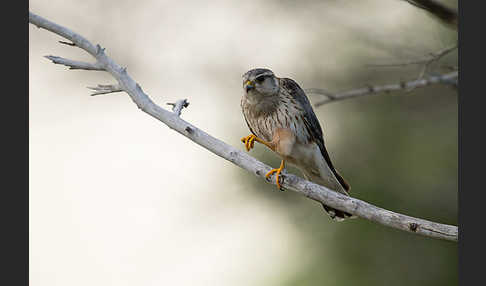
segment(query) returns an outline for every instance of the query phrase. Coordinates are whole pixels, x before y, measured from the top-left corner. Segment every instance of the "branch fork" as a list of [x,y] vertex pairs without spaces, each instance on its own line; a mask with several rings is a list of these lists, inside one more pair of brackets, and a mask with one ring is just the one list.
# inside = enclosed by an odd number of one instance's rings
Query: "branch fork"
[[178,116],[180,116],[183,108],[187,108],[189,105],[189,101],[188,103],[187,99],[181,99],[183,100],[179,100],[174,103],[167,103],[167,105],[169,105],[173,106],[172,109],[173,112]]

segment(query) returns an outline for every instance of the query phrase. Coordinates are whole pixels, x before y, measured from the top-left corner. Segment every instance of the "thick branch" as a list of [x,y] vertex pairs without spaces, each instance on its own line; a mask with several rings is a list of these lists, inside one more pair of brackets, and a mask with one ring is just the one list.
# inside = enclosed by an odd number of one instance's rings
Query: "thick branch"
[[[47,29],[52,32],[62,36],[93,55],[104,68],[108,72],[117,80],[124,91],[128,93],[137,106],[145,112],[164,123],[172,129],[176,131],[215,154],[254,174],[264,179],[266,174],[271,168],[245,153],[215,138],[180,118],[177,114],[164,109],[153,103],[151,99],[144,93],[139,85],[127,74],[126,70],[122,68],[106,55],[100,47],[96,48],[83,37],[67,29],[29,12],[29,22],[39,27]],[[324,187],[302,179],[295,175],[287,174],[282,185],[286,189],[292,190],[312,199],[325,204],[331,207],[345,211],[386,226],[435,238],[457,241],[458,235],[458,230],[456,226],[441,224],[396,213],[377,207],[360,200],[342,195]],[[267,182],[275,184],[275,179],[272,175]]]
[[434,84],[444,84],[457,85],[458,71],[456,71],[445,74],[406,82],[389,84],[380,86],[371,86],[355,89],[335,93],[331,93],[325,90],[314,88],[304,90],[309,93],[323,95],[327,97],[327,98],[314,104],[317,107],[329,103],[351,98],[386,92],[401,90],[410,90],[410,89],[428,86]]

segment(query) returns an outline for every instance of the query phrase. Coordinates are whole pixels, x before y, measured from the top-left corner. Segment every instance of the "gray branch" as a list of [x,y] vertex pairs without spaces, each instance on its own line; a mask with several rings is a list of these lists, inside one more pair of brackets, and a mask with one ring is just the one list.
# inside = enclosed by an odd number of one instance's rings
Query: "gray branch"
[[93,90],[92,96],[104,94],[119,92],[123,92],[124,90],[120,85],[116,84],[117,85],[99,85],[96,87],[87,87],[92,90]]
[[69,69],[73,69],[73,70],[77,69],[86,70],[93,70],[104,71],[100,64],[96,63],[93,64],[84,62],[71,60],[55,56],[45,56],[46,58],[50,60],[54,63],[57,64],[61,64],[69,67]]
[[334,93],[331,93],[323,89],[314,88],[306,89],[304,90],[311,94],[318,94],[326,97],[327,98],[314,104],[314,106],[318,107],[325,104],[342,100],[352,98],[374,94],[378,94],[384,92],[388,92],[402,90],[410,90],[416,88],[424,87],[435,84],[447,84],[455,86],[457,85],[458,75],[458,71],[454,71],[443,75],[431,76],[427,78],[417,79],[412,81],[376,86],[371,86]]
[[[81,36],[63,27],[34,14],[29,11],[29,22],[39,27],[44,28],[69,40],[95,57],[102,67],[116,79],[124,90],[141,110],[162,122],[172,129],[213,153],[227,160],[259,177],[265,179],[265,174],[272,169],[244,152],[237,149],[208,134],[182,119],[175,113],[162,108],[154,103],[143,91],[141,87],[128,75],[126,71],[105,54],[103,49],[99,46],[95,46]],[[291,174],[286,174],[282,186],[287,189],[294,191],[314,200],[325,204],[331,207],[345,211],[365,219],[379,223],[386,226],[434,238],[457,241],[458,237],[458,230],[456,226],[437,223],[397,213],[380,208],[355,198],[345,196],[319,185],[313,183]],[[272,175],[266,181],[275,185],[275,179]]]

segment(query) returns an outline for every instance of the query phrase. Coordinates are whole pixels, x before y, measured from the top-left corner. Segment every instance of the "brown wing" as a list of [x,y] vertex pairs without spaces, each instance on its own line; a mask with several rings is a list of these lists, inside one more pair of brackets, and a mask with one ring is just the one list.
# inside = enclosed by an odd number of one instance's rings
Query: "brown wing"
[[304,112],[304,123],[310,135],[312,140],[319,146],[321,153],[325,159],[329,167],[339,182],[347,192],[350,190],[350,186],[344,179],[335,169],[332,163],[329,155],[325,147],[323,137],[323,133],[320,124],[305,93],[296,82],[291,79],[287,78],[280,79],[282,85],[289,93],[300,105]]

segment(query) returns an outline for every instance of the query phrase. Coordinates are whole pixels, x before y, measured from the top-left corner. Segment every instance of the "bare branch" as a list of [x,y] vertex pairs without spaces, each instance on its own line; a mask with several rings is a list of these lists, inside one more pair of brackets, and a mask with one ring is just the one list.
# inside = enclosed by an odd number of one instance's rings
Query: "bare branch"
[[104,94],[120,92],[124,91],[122,87],[120,85],[116,84],[117,85],[99,85],[96,87],[87,87],[90,89],[95,91],[90,95],[92,96]]
[[184,99],[176,101],[176,103],[167,103],[167,105],[169,105],[173,106],[172,111],[178,116],[180,116],[183,108],[187,108],[189,105],[189,101],[188,103],[187,99]]
[[88,70],[93,70],[104,71],[104,70],[100,65],[96,63],[94,64],[78,61],[71,60],[55,56],[45,56],[46,58],[50,60],[54,63],[56,64],[60,64],[70,67],[68,68],[73,70],[77,69]]
[[403,66],[419,64],[423,64],[426,66],[430,65],[431,63],[436,62],[442,58],[444,56],[455,50],[459,46],[455,45],[451,46],[432,53],[425,57],[420,59],[407,61],[405,62],[398,63],[384,64],[376,64],[366,65],[369,67],[392,67]]
[[431,76],[427,78],[419,79],[407,82],[389,84],[380,86],[371,86],[355,89],[339,92],[334,94],[322,89],[312,88],[304,90],[308,93],[325,95],[327,98],[314,104],[317,107],[328,103],[356,97],[382,93],[383,92],[388,92],[400,90],[409,90],[413,88],[418,88],[428,86],[434,84],[447,84],[455,86],[457,85],[458,71],[454,71],[443,75]]
[[456,29],[458,24],[458,15],[457,11],[453,9],[448,7],[436,0],[404,0],[412,5],[424,10],[430,13],[439,19],[444,23]]
[[[106,55],[101,47],[96,47],[79,35],[65,28],[29,12],[29,22],[39,27],[47,29],[52,32],[62,36],[93,55],[104,68],[109,73],[118,81],[121,87],[131,98],[140,109],[206,149],[261,178],[265,178],[265,174],[272,169],[249,155],[215,138],[180,118],[177,114],[164,109],[155,104],[142,90],[140,86],[127,74],[126,70],[122,68]],[[363,201],[343,195],[319,185],[313,183],[291,174],[287,174],[281,186],[294,191],[314,200],[325,204],[329,206],[381,224],[390,227],[430,237],[454,241],[458,240],[458,230],[456,226],[437,223],[396,213],[377,207]],[[266,181],[275,185],[275,178],[271,175]]]
[[[408,62],[389,64],[367,65],[373,67],[392,67],[412,65],[418,64],[417,65],[421,64],[423,65],[417,79],[422,79],[425,75],[432,64],[438,61],[443,57],[458,48],[457,43],[456,45],[442,49],[438,51],[431,53],[427,56],[421,59],[408,61]],[[408,92],[414,89],[414,87],[407,89]]]

